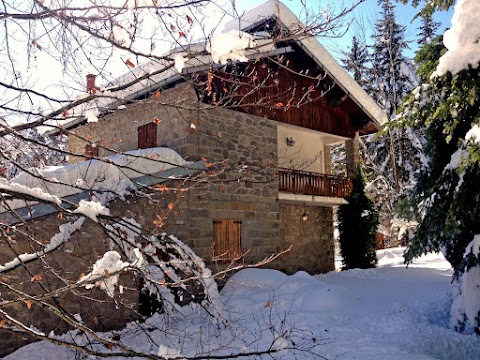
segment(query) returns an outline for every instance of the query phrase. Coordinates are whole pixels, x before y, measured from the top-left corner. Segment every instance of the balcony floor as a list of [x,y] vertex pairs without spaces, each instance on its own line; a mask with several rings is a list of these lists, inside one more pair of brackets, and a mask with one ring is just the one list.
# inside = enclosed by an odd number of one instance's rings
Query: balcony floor
[[313,206],[321,206],[330,207],[337,206],[348,203],[344,198],[312,195],[306,195],[296,194],[285,192],[279,192],[278,198],[279,202],[284,203],[299,204],[303,204]]

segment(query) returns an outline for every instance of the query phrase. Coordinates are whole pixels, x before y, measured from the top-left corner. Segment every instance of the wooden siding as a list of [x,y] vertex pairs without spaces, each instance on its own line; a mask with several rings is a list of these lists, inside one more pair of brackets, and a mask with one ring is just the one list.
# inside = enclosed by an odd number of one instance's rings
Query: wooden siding
[[331,175],[315,173],[305,171],[280,168],[279,171],[279,191],[303,195],[310,195],[334,197],[340,197],[344,198],[350,196],[352,189],[352,182],[349,178]]
[[264,59],[244,64],[238,64],[213,71],[203,78],[204,84],[199,87],[204,97],[204,101],[220,106],[225,106],[241,111],[285,123],[345,137],[353,138],[356,131],[361,131],[369,121],[368,116],[320,69],[299,54],[294,53],[282,56],[282,60],[275,61]]

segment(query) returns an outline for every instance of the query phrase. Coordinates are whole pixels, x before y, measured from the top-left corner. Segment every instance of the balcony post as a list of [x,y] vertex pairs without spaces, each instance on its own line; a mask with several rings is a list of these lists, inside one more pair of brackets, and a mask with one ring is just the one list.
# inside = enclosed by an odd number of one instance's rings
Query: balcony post
[[324,145],[324,150],[323,152],[324,156],[323,160],[324,164],[324,169],[323,169],[325,174],[331,174],[331,146],[329,145]]
[[356,132],[354,138],[345,141],[346,159],[347,177],[352,178],[354,177],[356,167],[359,162],[359,134],[360,133]]

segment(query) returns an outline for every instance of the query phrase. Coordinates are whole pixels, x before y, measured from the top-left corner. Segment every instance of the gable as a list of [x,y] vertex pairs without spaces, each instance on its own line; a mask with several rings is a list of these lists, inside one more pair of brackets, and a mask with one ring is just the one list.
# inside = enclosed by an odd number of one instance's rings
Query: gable
[[[115,94],[124,101],[118,101],[109,97],[96,99],[92,102],[70,110],[68,114],[74,117],[83,113],[92,106],[97,106],[101,112],[115,111],[119,104],[130,101],[147,98],[158,90],[172,87],[180,82],[191,81],[196,85],[199,100],[217,106],[222,106],[283,122],[343,136],[353,137],[353,133],[367,134],[377,131],[387,120],[386,115],[353,79],[305,28],[298,19],[287,7],[277,0],[271,0],[236,19],[233,28],[251,33],[257,42],[257,46],[245,50],[245,56],[250,59],[247,63],[231,62],[226,65],[212,63],[212,57],[206,52],[208,41],[189,45],[188,49],[197,54],[185,60],[184,66],[180,73],[168,64],[156,64],[151,62],[133,69],[130,73],[111,83],[122,88]],[[264,89],[256,91],[255,76],[244,70],[255,68],[257,81],[262,75],[263,66],[267,63],[267,71],[276,71],[274,63],[283,62],[277,80],[261,78],[268,86]],[[180,47],[169,52],[172,62],[176,55],[185,53],[185,47]],[[63,127],[69,128],[86,120],[81,118],[72,121]],[[270,97],[269,103],[260,100]],[[280,79],[283,83],[275,84]],[[253,109],[254,105],[260,109]],[[238,102],[240,96],[243,100]]]
[[200,100],[207,103],[228,108],[288,124],[345,137],[353,138],[357,130],[362,134],[378,131],[378,124],[373,124],[372,128],[367,127],[371,120],[367,114],[361,109],[329,75],[326,71],[305,54],[300,48],[292,46],[289,52],[276,57],[268,57],[241,64],[236,64],[223,67],[196,77],[197,92]]

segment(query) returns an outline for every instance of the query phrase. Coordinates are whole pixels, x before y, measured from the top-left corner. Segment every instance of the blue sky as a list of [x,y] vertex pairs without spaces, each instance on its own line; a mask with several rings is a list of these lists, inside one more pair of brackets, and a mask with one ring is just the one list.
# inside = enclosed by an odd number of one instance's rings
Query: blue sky
[[[347,51],[351,43],[351,37],[360,32],[358,23],[364,23],[366,41],[370,41],[371,30],[376,20],[380,14],[380,8],[377,4],[377,0],[366,0],[361,4],[349,15],[352,22],[348,32],[342,38],[328,39],[320,38],[319,40],[328,48],[332,55],[338,58],[341,51]],[[410,44],[411,50],[404,54],[412,57],[417,47],[416,38],[421,21],[417,19],[412,23],[414,17],[420,9],[398,3],[396,5],[396,21],[406,27],[406,37]],[[334,1],[336,0],[304,0],[309,8],[313,11],[317,11],[326,6],[342,6],[347,7],[355,2],[354,0]],[[434,15],[434,19],[442,24],[437,33],[443,33],[444,30],[450,26],[450,22],[453,12],[453,8],[446,12],[438,12]],[[237,2],[237,7],[239,12],[248,10],[265,2],[261,0],[242,0]],[[282,0],[283,3],[291,8],[301,19],[302,17],[301,12],[303,8],[300,4],[300,0]]]

